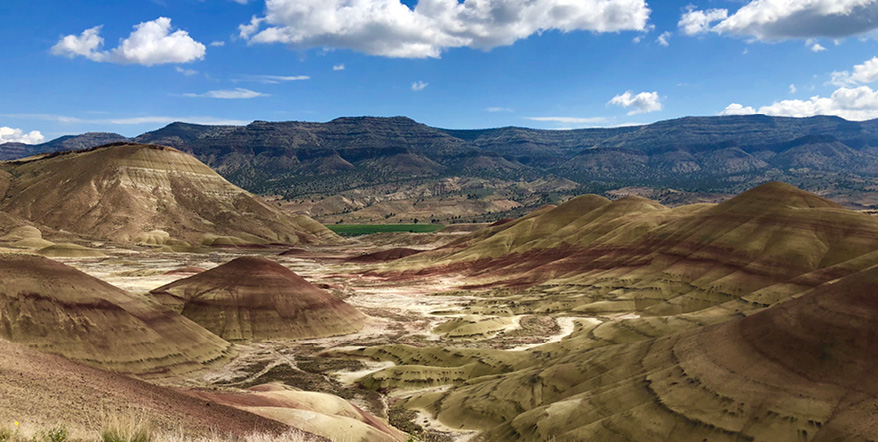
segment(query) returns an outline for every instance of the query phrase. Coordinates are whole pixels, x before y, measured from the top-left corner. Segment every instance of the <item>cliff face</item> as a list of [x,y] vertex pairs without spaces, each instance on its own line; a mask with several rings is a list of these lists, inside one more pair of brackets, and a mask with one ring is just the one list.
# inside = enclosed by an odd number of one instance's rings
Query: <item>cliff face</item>
[[189,152],[237,184],[256,192],[294,196],[321,193],[330,194],[376,185],[451,176],[477,177],[492,180],[563,176],[584,185],[597,181],[608,186],[641,185],[672,187],[714,188],[730,193],[743,191],[742,183],[753,184],[776,178],[807,187],[807,181],[832,175],[878,177],[878,161],[874,146],[878,146],[878,124],[871,122],[850,122],[836,117],[790,118],[759,116],[732,116],[728,117],[690,117],[638,127],[560,131],[508,128],[476,130],[449,130],[433,128],[402,117],[386,118],[365,117],[337,119],[326,123],[290,122],[255,122],[244,127],[195,125],[179,123],[137,137],[137,141],[168,145]]

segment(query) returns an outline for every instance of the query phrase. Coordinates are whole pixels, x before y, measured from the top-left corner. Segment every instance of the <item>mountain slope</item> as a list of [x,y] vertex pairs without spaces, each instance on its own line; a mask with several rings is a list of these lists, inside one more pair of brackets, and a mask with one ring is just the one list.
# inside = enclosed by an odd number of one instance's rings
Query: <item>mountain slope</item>
[[53,428],[62,421],[73,437],[81,434],[91,440],[101,425],[109,424],[107,414],[113,414],[123,422],[128,418],[136,421],[146,416],[155,433],[180,433],[208,436],[218,433],[242,436],[250,434],[254,429],[279,433],[287,430],[286,425],[212,401],[208,407],[206,399],[193,397],[177,389],[159,386],[116,373],[111,373],[57,356],[45,354],[22,345],[0,339],[0,351],[4,355],[0,360],[0,414],[21,422],[21,429],[26,432]]
[[0,337],[44,351],[112,371],[148,375],[190,372],[226,356],[230,349],[229,344],[191,321],[170,310],[131,294],[70,267],[46,258],[24,255],[0,255]]
[[292,122],[273,123],[258,121],[242,127],[220,126],[216,127],[174,123],[164,128],[138,136],[137,142],[169,145],[192,154],[237,184],[256,192],[294,194],[302,191],[294,187],[304,176],[312,176],[316,170],[335,171],[342,174],[332,182],[326,182],[325,177],[316,177],[324,188],[338,190],[384,181],[434,175],[442,167],[434,162],[444,163],[455,157],[476,150],[465,142],[438,130],[403,117],[385,118],[357,117],[336,119],[326,123]]
[[873,414],[878,402],[878,381],[872,374],[878,352],[878,300],[873,289],[878,280],[878,268],[873,268],[821,287],[806,295],[742,319],[655,340],[605,347],[585,352],[572,352],[542,366],[472,383],[438,399],[439,419],[451,426],[487,428],[486,440],[555,440],[792,441],[874,440],[878,425]]
[[[138,142],[167,145],[193,155],[234,184],[257,194],[284,197],[290,208],[319,217],[322,222],[374,222],[386,219],[395,222],[412,222],[414,217],[400,215],[418,205],[443,223],[457,220],[490,221],[518,215],[546,204],[588,192],[604,194],[631,186],[652,189],[661,202],[676,204],[699,201],[716,201],[770,180],[784,181],[835,199],[848,207],[867,208],[878,206],[878,121],[854,122],[827,116],[796,118],[750,115],[744,116],[687,117],[634,127],[557,130],[540,130],[515,127],[472,130],[437,129],[402,117],[343,117],[325,123],[257,121],[245,126],[212,126],[178,123],[135,137]],[[559,178],[573,182],[573,188],[536,191],[528,183]],[[332,210],[319,206],[322,200],[340,195],[354,202]],[[13,151],[54,151],[59,146],[39,148],[9,145]],[[450,180],[464,184],[453,190],[442,184]],[[70,139],[65,148],[75,147]],[[431,189],[426,196],[420,189]]]
[[12,177],[1,208],[5,212],[39,224],[76,233],[90,238],[123,242],[140,242],[159,245],[174,245],[183,240],[193,244],[314,243],[333,240],[337,237],[320,224],[304,216],[288,214],[230,183],[191,156],[169,147],[137,144],[117,144],[84,151],[50,154],[39,158],[7,163],[2,166]]
[[783,183],[767,183],[718,205],[703,204],[669,209],[643,198],[628,197],[613,201],[594,195],[577,198],[555,208],[547,208],[521,219],[475,233],[445,247],[394,262],[386,275],[403,278],[426,274],[461,273],[477,283],[500,287],[528,287],[544,284],[555,287],[552,299],[535,298],[518,308],[537,308],[593,314],[634,311],[647,317],[695,312],[749,296],[764,288],[871,254],[878,249],[878,220],[870,215],[849,211],[832,202]]
[[311,284],[285,267],[268,259],[256,257],[240,257],[215,268],[155,289],[150,293],[152,297],[225,339],[233,340],[296,339],[312,338],[347,334],[356,332],[362,327],[365,316],[357,310],[325,291]]

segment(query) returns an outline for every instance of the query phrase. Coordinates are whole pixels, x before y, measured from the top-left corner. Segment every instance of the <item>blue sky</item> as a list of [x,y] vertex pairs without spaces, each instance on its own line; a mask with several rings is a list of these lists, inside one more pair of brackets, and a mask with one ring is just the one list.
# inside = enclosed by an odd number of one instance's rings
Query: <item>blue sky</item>
[[10,0],[0,3],[0,39],[3,67],[0,71],[0,141],[34,142],[85,131],[108,131],[130,136],[161,127],[173,120],[207,123],[296,120],[327,121],[340,116],[404,115],[429,125],[451,128],[476,128],[514,125],[541,128],[597,127],[647,123],[681,116],[755,112],[798,116],[830,113],[852,119],[878,118],[876,31],[878,27],[878,0],[643,1],[639,0],[420,0],[271,0],[36,1]]

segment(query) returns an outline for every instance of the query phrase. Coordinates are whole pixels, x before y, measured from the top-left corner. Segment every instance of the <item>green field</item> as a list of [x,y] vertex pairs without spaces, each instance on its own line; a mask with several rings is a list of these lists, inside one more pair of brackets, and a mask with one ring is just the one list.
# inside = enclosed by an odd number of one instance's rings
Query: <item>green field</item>
[[445,227],[443,224],[331,224],[326,226],[335,233],[344,236],[355,236],[372,234],[377,233],[396,232],[429,233],[437,231]]

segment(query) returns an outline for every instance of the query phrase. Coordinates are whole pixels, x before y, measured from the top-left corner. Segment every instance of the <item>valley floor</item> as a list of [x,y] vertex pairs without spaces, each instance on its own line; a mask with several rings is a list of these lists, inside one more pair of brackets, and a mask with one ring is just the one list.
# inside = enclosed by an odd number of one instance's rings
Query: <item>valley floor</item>
[[370,244],[367,237],[354,247],[330,248],[297,253],[293,256],[278,256],[284,249],[243,250],[239,249],[216,250],[208,254],[186,254],[116,249],[103,250],[109,258],[57,258],[62,262],[132,293],[145,295],[151,290],[186,276],[187,268],[210,269],[243,255],[264,256],[277,261],[318,286],[328,290],[369,316],[364,328],[357,334],[297,341],[236,342],[236,356],[223,366],[192,376],[164,379],[159,382],[193,390],[234,391],[275,381],[306,391],[317,391],[336,395],[408,432],[414,432],[431,441],[467,441],[478,435],[476,431],[451,428],[438,420],[429,410],[413,408],[414,413],[399,407],[400,403],[416,395],[447,390],[451,385],[430,385],[420,388],[365,388],[361,380],[383,370],[394,367],[396,363],[354,355],[353,351],[393,344],[404,344],[416,347],[452,347],[523,352],[543,344],[558,342],[573,333],[578,324],[600,324],[600,319],[584,316],[552,316],[520,314],[473,315],[467,307],[481,299],[479,295],[460,289],[468,282],[454,277],[436,277],[400,282],[361,275],[374,265],[345,262],[347,258],[387,247]]

